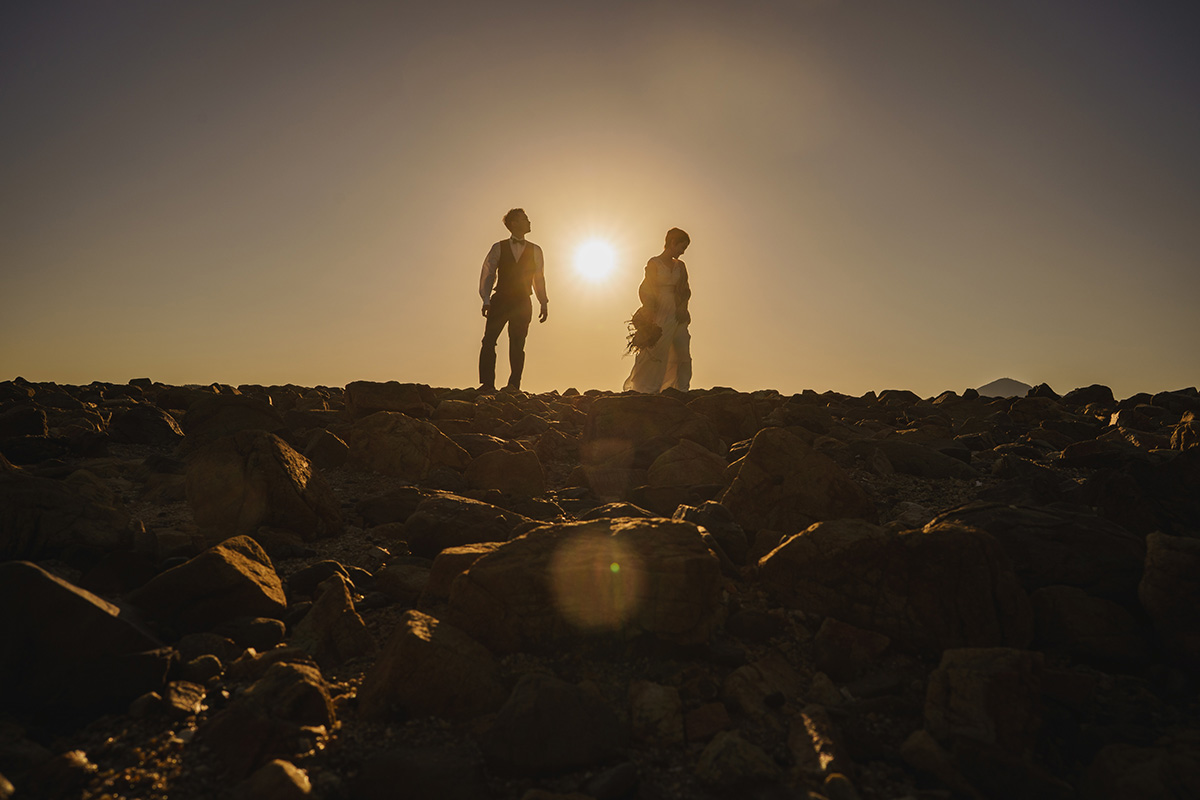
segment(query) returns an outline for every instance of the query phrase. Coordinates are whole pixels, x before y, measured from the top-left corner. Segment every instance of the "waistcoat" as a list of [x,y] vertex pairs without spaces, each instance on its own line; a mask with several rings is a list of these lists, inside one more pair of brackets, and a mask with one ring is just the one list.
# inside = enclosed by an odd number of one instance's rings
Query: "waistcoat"
[[532,292],[532,287],[535,270],[534,245],[527,241],[520,260],[513,259],[511,243],[508,239],[500,242],[500,258],[497,267],[497,276],[494,294],[498,296],[517,297],[528,297]]

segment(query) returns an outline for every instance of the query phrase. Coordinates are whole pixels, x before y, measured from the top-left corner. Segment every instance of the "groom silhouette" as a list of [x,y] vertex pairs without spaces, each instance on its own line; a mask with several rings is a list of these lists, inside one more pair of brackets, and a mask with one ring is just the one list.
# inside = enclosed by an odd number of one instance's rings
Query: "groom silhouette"
[[483,301],[482,314],[487,318],[479,359],[480,391],[495,392],[496,345],[502,329],[508,325],[510,376],[505,388],[519,390],[524,366],[524,344],[532,317],[531,293],[536,292],[540,305],[539,322],[545,322],[548,316],[543,253],[539,246],[524,239],[532,227],[524,209],[514,208],[504,215],[503,221],[512,236],[494,244],[484,260],[478,290]]

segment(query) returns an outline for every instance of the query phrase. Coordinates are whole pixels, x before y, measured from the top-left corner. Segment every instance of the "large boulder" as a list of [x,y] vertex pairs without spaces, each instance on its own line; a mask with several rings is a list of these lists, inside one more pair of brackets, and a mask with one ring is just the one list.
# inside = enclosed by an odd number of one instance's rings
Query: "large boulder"
[[1120,526],[1093,515],[1065,510],[990,503],[972,503],[941,514],[928,524],[936,526],[944,523],[979,528],[991,534],[1003,547],[1027,591],[1054,585],[1075,586],[1095,596],[1134,606],[1146,550],[1143,539]]
[[378,659],[366,672],[358,697],[362,716],[368,720],[386,720],[431,715],[454,721],[466,720],[498,709],[506,697],[497,661],[487,649],[462,631],[429,615],[410,609],[404,614]]
[[947,523],[898,534],[859,520],[821,522],[787,539],[759,562],[759,572],[766,587],[788,606],[824,616],[831,616],[858,627],[883,633],[904,647],[936,652],[949,647],[1028,646],[1033,634],[1031,606],[1004,552],[991,535],[977,529]]
[[34,476],[5,462],[6,468],[0,468],[0,560],[58,558],[78,566],[87,566],[109,553],[129,549],[133,542],[135,525],[123,507],[98,495],[93,500],[73,484],[48,478]]
[[153,405],[145,403],[139,403],[114,413],[109,424],[109,434],[117,441],[138,444],[173,446],[184,438],[184,434],[175,418],[165,411]]
[[189,442],[196,446],[202,445],[220,438],[246,431],[282,432],[286,427],[282,415],[266,400],[245,395],[205,394],[190,404],[183,415],[180,425]]
[[527,648],[540,649],[588,632],[642,631],[679,644],[702,644],[721,621],[720,563],[705,545],[701,531],[695,524],[659,519],[619,519],[549,525],[537,528],[485,554],[452,583],[450,602],[451,620],[497,652],[511,652]]
[[885,439],[881,440],[863,440],[847,444],[848,451],[869,461],[877,453],[882,453],[896,472],[927,478],[955,478],[969,480],[978,477],[978,472],[959,459],[922,444],[896,439]]
[[767,428],[756,434],[745,457],[735,464],[738,473],[719,501],[733,513],[738,523],[747,530],[774,530],[792,533],[803,530],[818,521],[851,518],[877,522],[877,512],[868,495],[848,474],[827,457],[815,451],[800,438],[782,428]]
[[469,486],[479,489],[494,489],[514,495],[536,496],[545,493],[545,476],[537,453],[529,450],[510,451],[505,449],[497,449],[482,454],[473,459],[464,474]]
[[216,545],[186,562],[161,573],[128,597],[129,602],[140,608],[147,617],[180,633],[208,631],[221,623],[244,616],[282,619],[287,605],[281,582],[269,558],[255,540],[246,536],[238,536]]
[[359,469],[368,470],[410,481],[424,480],[435,470],[443,467],[460,470],[466,468],[470,462],[470,456],[434,425],[399,412],[379,411],[358,421],[350,431],[348,442],[350,449],[348,464]]
[[531,673],[522,677],[480,743],[485,760],[490,768],[500,773],[523,774],[543,774],[576,770],[597,765],[617,755],[626,744],[625,732],[615,714],[596,692],[543,674]]
[[229,534],[250,534],[265,526],[286,530],[308,541],[341,533],[344,527],[338,502],[329,486],[309,461],[276,436],[260,431],[244,431],[216,441],[194,454],[189,463],[185,483],[186,495],[196,521],[203,528]]
[[375,653],[377,649],[374,639],[355,609],[347,578],[336,572],[319,585],[319,594],[307,613],[295,626],[288,644],[306,651],[323,667],[336,667],[354,658]]
[[355,418],[361,418],[380,411],[397,412],[412,416],[428,417],[432,411],[431,403],[434,399],[432,391],[427,386],[393,381],[386,382],[356,381],[346,385],[344,392],[346,410]]
[[133,621],[120,608],[28,562],[12,561],[0,564],[0,677],[0,708],[34,713],[44,722],[72,715],[121,710],[135,697],[163,686],[174,653]]
[[700,396],[688,402],[687,407],[709,420],[723,441],[728,444],[752,438],[762,425],[762,419],[751,395],[730,391],[722,391]]
[[581,459],[585,466],[647,469],[658,456],[684,439],[690,440],[713,452],[721,450],[720,437],[710,421],[673,398],[660,395],[623,395],[598,398],[591,404],[580,444]]
[[965,648],[946,650],[938,667],[931,675],[927,688],[924,714],[926,728],[936,739],[949,743],[957,739],[966,739],[997,748],[1012,756],[1026,756],[1033,750],[1041,724],[1041,677],[1044,661],[1041,653],[1008,648]]
[[686,439],[663,453],[650,465],[647,475],[648,483],[653,486],[690,486],[712,484],[722,484],[727,466],[725,459],[696,443]]
[[524,516],[481,501],[450,494],[441,494],[423,499],[407,519],[405,526],[405,535],[411,554],[431,559],[446,548],[489,542],[507,541],[515,527],[531,521]]
[[1200,666],[1200,539],[1172,536],[1156,532],[1148,535],[1145,568],[1138,591],[1141,603],[1152,619],[1156,630],[1172,652],[1184,657],[1193,665]]

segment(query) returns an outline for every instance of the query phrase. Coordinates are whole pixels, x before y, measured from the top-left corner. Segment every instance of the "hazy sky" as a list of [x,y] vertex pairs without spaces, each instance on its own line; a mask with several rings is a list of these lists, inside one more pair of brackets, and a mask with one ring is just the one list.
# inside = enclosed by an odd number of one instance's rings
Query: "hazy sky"
[[[530,331],[524,389],[618,389],[633,362],[621,354],[642,268],[672,225],[690,231],[694,385],[846,392],[906,388],[928,396],[1006,376],[1059,390],[1106,382],[1120,396],[1200,383],[1200,26],[1190,4],[1141,0],[779,0],[775,2],[480,2],[13,0],[0,8],[0,377],[78,383],[148,377],[168,383],[342,384],[362,379],[473,386],[482,327],[477,286],[480,266],[510,206],[526,207],[545,255],[551,319]],[[592,283],[574,269],[574,250],[592,236],[612,242],[619,264],[608,280]],[[501,337],[498,378],[507,377],[506,341]]]

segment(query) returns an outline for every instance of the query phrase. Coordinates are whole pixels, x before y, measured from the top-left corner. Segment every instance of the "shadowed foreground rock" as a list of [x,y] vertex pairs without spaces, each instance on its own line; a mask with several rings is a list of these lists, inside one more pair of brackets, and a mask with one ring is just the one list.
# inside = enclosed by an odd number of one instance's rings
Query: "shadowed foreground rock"
[[898,388],[863,395],[718,388],[650,397],[573,389],[536,395],[365,381],[342,387],[222,385],[170,387],[142,378],[123,385],[0,382],[0,558],[0,581],[0,792],[22,797],[142,800],[428,798],[667,800],[914,798],[1178,799],[1200,796],[1200,696],[1196,564],[1200,557],[1200,393],[1193,388],[1118,399],[1103,385],[1061,394],[1043,383],[1021,398],[950,392],[926,399]]
[[703,643],[720,622],[720,567],[694,524],[658,519],[644,520],[610,520],[542,526],[483,555],[452,584],[450,602],[451,620],[489,646],[501,652],[542,648],[592,633],[645,632],[679,644]]

